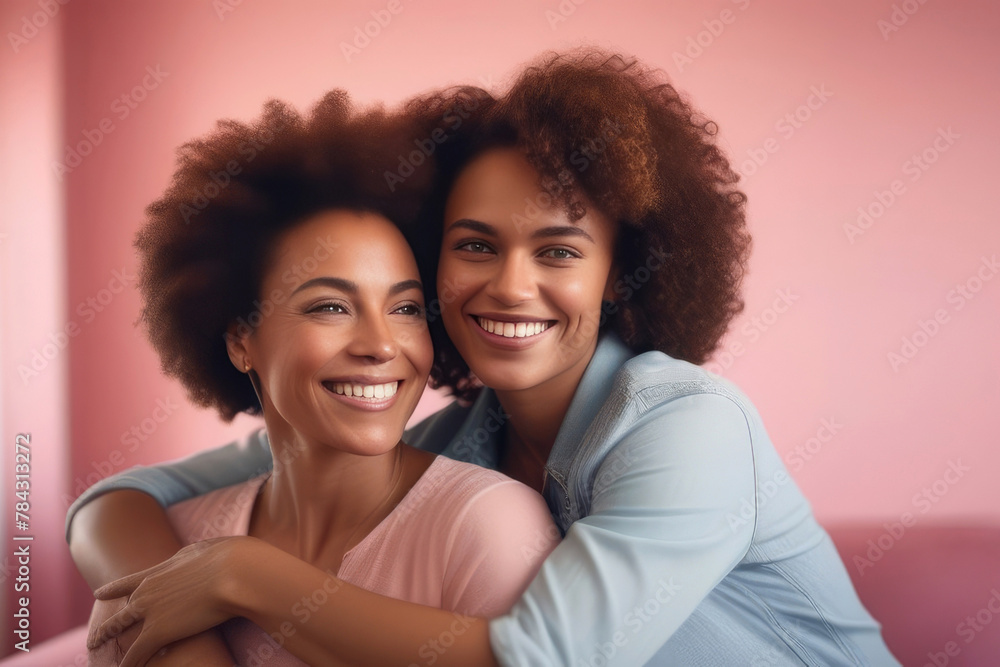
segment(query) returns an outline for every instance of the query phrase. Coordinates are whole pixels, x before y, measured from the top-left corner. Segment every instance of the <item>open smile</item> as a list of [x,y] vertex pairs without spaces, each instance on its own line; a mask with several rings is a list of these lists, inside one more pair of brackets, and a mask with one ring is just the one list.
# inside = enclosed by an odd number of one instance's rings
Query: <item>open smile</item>
[[348,381],[328,381],[321,382],[325,389],[337,399],[347,404],[369,410],[379,410],[387,408],[393,404],[402,380],[380,383],[372,383]]
[[511,338],[527,338],[535,336],[547,330],[552,324],[552,320],[528,321],[501,321],[478,316],[473,317],[481,329],[498,337]]

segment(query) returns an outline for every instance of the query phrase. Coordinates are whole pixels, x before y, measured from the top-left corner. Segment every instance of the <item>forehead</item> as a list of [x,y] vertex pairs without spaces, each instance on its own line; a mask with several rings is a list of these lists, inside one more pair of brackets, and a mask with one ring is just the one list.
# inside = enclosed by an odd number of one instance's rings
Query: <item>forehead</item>
[[364,272],[366,282],[380,275],[393,279],[404,273],[407,279],[417,273],[412,253],[403,235],[394,224],[382,216],[374,213],[345,210],[331,210],[320,213],[301,222],[277,238],[269,268],[270,280],[279,279],[286,283],[298,283],[320,274],[344,277]]
[[519,149],[513,148],[489,149],[472,160],[459,175],[449,195],[445,211],[445,224],[449,227],[455,220],[465,219],[481,221],[496,227],[501,231],[508,230],[520,233],[531,233],[542,227],[559,226],[574,226],[585,230],[596,239],[615,239],[616,227],[580,191],[575,195],[583,201],[587,213],[579,220],[571,221],[562,201],[554,199],[541,185],[541,176]]
[[514,148],[498,148],[488,150],[474,158],[460,173],[449,195],[447,208],[451,210],[455,208],[484,207],[510,207],[520,202],[526,205],[525,196],[530,201],[540,192],[538,172],[534,169],[520,151]]

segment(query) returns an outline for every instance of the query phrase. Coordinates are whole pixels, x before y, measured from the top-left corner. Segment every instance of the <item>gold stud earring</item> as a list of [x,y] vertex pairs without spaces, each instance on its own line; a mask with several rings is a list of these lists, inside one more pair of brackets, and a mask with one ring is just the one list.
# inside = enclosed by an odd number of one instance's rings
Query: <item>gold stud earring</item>
[[244,372],[248,372],[249,371],[251,367],[249,363],[248,363],[246,359],[244,359]]

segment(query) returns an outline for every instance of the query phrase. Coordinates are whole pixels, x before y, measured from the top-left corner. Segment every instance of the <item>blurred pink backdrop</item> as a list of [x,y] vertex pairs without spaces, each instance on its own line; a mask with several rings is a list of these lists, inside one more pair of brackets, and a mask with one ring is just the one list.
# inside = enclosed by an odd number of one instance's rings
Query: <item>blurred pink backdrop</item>
[[[257,425],[246,417],[226,427],[211,413],[189,406],[179,385],[160,376],[156,357],[133,324],[138,314],[132,239],[146,205],[166,187],[178,144],[209,131],[218,118],[251,119],[267,98],[278,97],[305,109],[331,87],[345,87],[361,102],[396,102],[430,87],[466,82],[494,88],[540,51],[589,44],[626,52],[662,69],[720,128],[720,140],[744,176],[755,243],[745,309],[710,368],[735,380],[758,405],[776,445],[822,522],[898,520],[907,511],[919,522],[1000,521],[1000,343],[1000,232],[995,205],[1000,11],[990,0],[817,2],[720,0],[679,3],[595,0],[516,0],[492,4],[429,0],[367,0],[363,2],[192,0],[169,2],[5,0],[0,5],[0,56],[3,213],[0,219],[0,364],[0,416],[4,616],[11,620],[17,598],[14,511],[14,442],[17,433],[31,433],[31,640],[33,644],[84,619],[91,599],[68,556],[63,536],[64,510],[86,485],[134,465],[174,458],[237,437]],[[443,403],[430,395],[419,415]]]

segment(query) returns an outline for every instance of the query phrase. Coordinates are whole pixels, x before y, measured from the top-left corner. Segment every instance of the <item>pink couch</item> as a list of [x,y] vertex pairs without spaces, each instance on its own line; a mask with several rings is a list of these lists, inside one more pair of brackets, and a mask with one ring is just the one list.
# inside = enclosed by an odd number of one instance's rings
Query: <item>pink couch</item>
[[892,521],[877,525],[868,524],[827,526],[865,606],[883,626],[883,636],[895,656],[907,667],[1000,666],[1000,526],[968,525],[905,525]]

